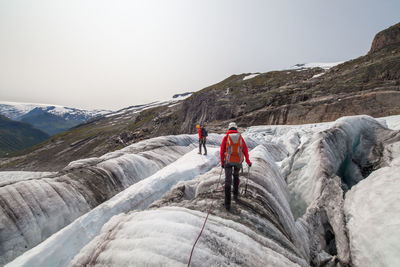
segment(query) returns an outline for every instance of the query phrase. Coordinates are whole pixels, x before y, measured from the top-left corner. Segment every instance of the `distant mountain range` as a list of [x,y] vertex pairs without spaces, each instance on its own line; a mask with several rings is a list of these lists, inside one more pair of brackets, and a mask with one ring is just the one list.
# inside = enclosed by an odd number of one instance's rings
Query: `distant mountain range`
[[28,123],[51,136],[64,131],[98,116],[106,114],[112,111],[107,110],[92,110],[92,111],[53,105],[9,102],[0,102],[0,114],[13,120]]
[[25,103],[7,102],[0,102],[0,157],[17,151],[31,147],[47,139],[52,136],[85,122],[91,119],[112,112],[107,110],[94,110],[92,111],[53,105]]
[[13,152],[27,148],[39,143],[49,138],[50,136],[42,131],[37,129],[26,123],[11,120],[6,117],[0,115],[0,156],[3,156]]

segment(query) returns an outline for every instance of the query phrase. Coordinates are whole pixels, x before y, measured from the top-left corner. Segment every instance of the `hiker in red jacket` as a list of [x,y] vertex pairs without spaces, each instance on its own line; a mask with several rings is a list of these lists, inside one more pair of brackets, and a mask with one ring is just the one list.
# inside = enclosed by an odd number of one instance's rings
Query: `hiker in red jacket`
[[201,147],[203,144],[204,150],[204,155],[207,155],[206,142],[206,138],[208,134],[204,126],[200,126],[199,124],[195,126],[198,130],[199,138],[199,150],[198,154],[201,154]]
[[232,122],[229,125],[229,129],[221,144],[220,155],[221,161],[221,165],[225,170],[225,206],[226,210],[230,211],[231,195],[232,173],[233,170],[233,190],[234,200],[237,201],[239,194],[239,171],[242,165],[243,159],[243,154],[246,159],[246,162],[250,168],[251,164],[252,165],[249,159],[248,149],[246,144],[239,132],[238,134],[236,123]]

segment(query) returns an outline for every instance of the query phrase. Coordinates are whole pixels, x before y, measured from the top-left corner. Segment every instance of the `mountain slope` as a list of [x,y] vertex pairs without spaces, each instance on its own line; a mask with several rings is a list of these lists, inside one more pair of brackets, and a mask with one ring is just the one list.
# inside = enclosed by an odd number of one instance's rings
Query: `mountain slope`
[[18,118],[22,122],[28,123],[52,136],[56,134],[67,130],[85,121],[85,120],[77,118],[78,119],[66,119],[48,112],[40,108],[35,108],[26,114]]
[[189,131],[196,121],[209,122],[211,126],[217,126],[230,120],[234,120],[241,125],[246,126],[261,124],[293,124],[308,123],[334,120],[343,115],[367,114],[376,117],[398,114],[400,110],[400,45],[393,49],[384,49],[344,63],[334,67],[325,72],[320,69],[306,69],[302,71],[284,71],[261,74],[252,79],[243,80],[244,75],[233,76],[218,84],[199,92],[187,100],[181,113],[182,130]]
[[309,65],[312,68],[297,68],[289,70],[277,71],[259,74],[249,79],[249,74],[234,75],[216,84],[206,88],[194,94],[184,102],[180,110],[172,113],[158,116],[162,118],[161,125],[150,126],[155,132],[166,127],[176,132],[174,124],[179,121],[179,132],[194,132],[193,125],[199,122],[208,124],[209,129],[219,130],[233,120],[243,127],[262,124],[297,124],[330,121],[346,115],[365,114],[376,117],[400,114],[400,42],[396,41],[400,39],[399,23],[392,27],[379,33],[374,40],[381,39],[388,41],[380,41],[379,49],[375,48],[377,40],[373,42],[371,52],[364,56],[342,63],[327,70]]
[[5,117],[0,115],[0,156],[15,152],[32,146],[37,144],[49,138],[49,135],[35,128],[28,124],[19,122],[13,121]]
[[92,119],[69,130],[53,136],[42,144],[12,158],[4,158],[0,160],[0,168],[12,170],[16,168],[19,170],[47,170],[56,171],[61,169],[67,165],[71,161],[83,158],[99,156],[111,151],[118,149],[143,139],[151,132],[143,126],[147,123],[152,121],[159,111],[170,110],[174,110],[178,108],[182,102],[182,96],[169,101],[156,102],[145,105],[132,106],[103,116]]
[[398,23],[378,33],[375,37],[372,43],[371,48],[369,52],[370,54],[378,51],[381,49],[391,47],[396,47],[400,45],[400,23]]

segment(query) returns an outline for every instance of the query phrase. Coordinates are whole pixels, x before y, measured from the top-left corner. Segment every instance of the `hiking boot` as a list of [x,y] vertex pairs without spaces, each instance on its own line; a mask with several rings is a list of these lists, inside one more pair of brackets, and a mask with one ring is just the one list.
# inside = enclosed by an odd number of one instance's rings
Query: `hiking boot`
[[239,202],[239,196],[238,195],[234,195],[233,198],[235,202]]
[[207,155],[206,151],[203,155]]
[[198,152],[198,154],[201,154],[201,152]]

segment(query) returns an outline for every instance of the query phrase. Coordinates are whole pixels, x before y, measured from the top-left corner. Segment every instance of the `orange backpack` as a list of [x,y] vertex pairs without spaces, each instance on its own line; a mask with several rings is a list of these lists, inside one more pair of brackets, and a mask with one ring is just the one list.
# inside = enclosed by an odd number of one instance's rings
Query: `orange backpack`
[[243,146],[243,141],[241,135],[238,133],[227,134],[227,140],[225,154],[225,164],[236,165],[234,166],[239,166],[242,164],[243,160],[243,150],[242,152]]

